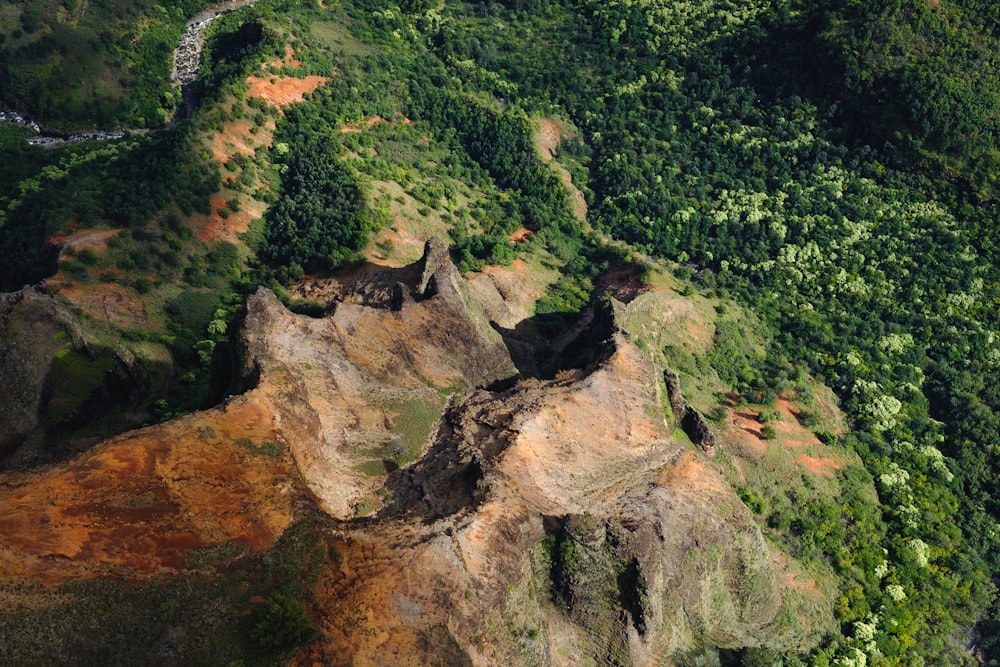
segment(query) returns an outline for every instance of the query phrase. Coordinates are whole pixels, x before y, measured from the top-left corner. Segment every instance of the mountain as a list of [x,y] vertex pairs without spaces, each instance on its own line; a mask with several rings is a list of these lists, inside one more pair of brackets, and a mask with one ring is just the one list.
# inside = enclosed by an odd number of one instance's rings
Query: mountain
[[[998,409],[998,273],[994,240],[995,10],[981,3],[630,2],[331,3],[257,0],[206,23],[200,78],[181,97],[167,91],[171,47],[201,3],[81,3],[38,14],[29,3],[5,3],[1,100],[66,137],[77,127],[124,128],[123,136],[30,145],[31,127],[0,124],[0,247],[7,260],[0,268],[0,448],[0,569],[9,603],[0,615],[3,662],[61,664],[989,664],[996,659]],[[79,82],[117,80],[114,96]],[[62,77],[77,64],[95,75]]]

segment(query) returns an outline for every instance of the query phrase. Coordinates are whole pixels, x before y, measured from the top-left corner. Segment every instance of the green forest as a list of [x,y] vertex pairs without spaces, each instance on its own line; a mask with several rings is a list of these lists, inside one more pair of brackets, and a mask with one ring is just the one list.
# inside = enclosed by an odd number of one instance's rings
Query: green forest
[[[737,657],[743,665],[963,665],[1000,664],[1000,427],[1000,76],[1000,4],[983,0],[747,0],[515,0],[433,3],[424,0],[327,2],[264,0],[216,22],[203,68],[206,94],[245,96],[245,74],[282,50],[285,31],[296,35],[302,75],[336,68],[337,76],[279,118],[266,172],[268,209],[249,242],[253,257],[199,250],[189,264],[169,262],[170,219],[207,207],[221,174],[196,145],[197,132],[212,123],[212,103],[167,130],[57,149],[28,148],[21,129],[0,127],[0,255],[0,287],[14,289],[53,274],[55,258],[45,240],[71,220],[129,229],[138,239],[153,220],[161,277],[225,293],[199,321],[181,326],[186,351],[200,338],[222,341],[225,323],[206,335],[204,325],[236,313],[236,302],[260,283],[274,286],[351,261],[387,220],[372,198],[372,180],[392,180],[425,206],[448,205],[453,258],[463,272],[511,261],[518,252],[540,246],[557,258],[562,276],[539,304],[539,313],[572,314],[587,304],[600,271],[633,252],[667,262],[697,291],[736,299],[757,314],[769,345],[724,378],[756,403],[771,405],[792,379],[808,373],[833,388],[852,425],[848,434],[824,436],[861,456],[869,478],[841,481],[848,491],[836,507],[744,498],[797,557],[823,561],[839,576],[838,628],[807,656],[748,649]],[[138,37],[113,23],[84,34],[94,11],[58,42],[77,3],[66,0],[49,15],[24,9],[17,28],[0,33],[0,101],[65,125],[149,127],[167,120],[181,102],[169,88],[168,45],[201,2],[136,3],[119,20],[147,26]],[[589,209],[585,223],[572,216],[565,187],[533,151],[531,118],[557,115],[579,130],[579,138],[560,147]],[[99,58],[110,59],[119,82],[105,90],[53,86]],[[352,48],[331,49],[324,41],[324,20],[346,26]],[[484,195],[465,206],[449,184],[452,178],[476,184]],[[362,136],[339,129],[377,114],[390,121]],[[505,240],[522,225],[535,233],[528,244],[514,248]],[[225,254],[230,265],[209,283],[210,265]],[[438,154],[423,155],[417,139],[433,136]],[[0,17],[15,16],[19,4],[0,0]],[[874,480],[878,499],[852,491]],[[209,366],[210,357],[181,360],[192,368]],[[117,3],[91,3],[114,16]]]

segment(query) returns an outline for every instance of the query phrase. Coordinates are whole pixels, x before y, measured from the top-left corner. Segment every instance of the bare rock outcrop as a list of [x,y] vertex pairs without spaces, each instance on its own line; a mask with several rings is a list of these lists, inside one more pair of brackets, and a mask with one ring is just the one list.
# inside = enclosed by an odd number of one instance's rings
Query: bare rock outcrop
[[[30,286],[16,292],[0,294],[0,458],[6,468],[22,468],[63,459],[124,428],[120,423],[104,423],[101,417],[116,405],[136,403],[148,389],[148,376],[128,350],[105,340],[88,329],[58,298]],[[88,432],[85,436],[75,432],[86,425]]]
[[676,425],[682,429],[692,442],[710,456],[715,455],[716,443],[716,436],[711,426],[702,413],[687,403],[681,391],[679,376],[672,369],[665,369],[663,374],[667,395],[675,420]]
[[[292,664],[413,665],[469,665],[690,664],[702,648],[770,647],[782,651],[809,650],[833,623],[832,598],[816,587],[786,588],[788,559],[775,557],[755,519],[705,452],[673,436],[684,397],[668,391],[674,417],[662,405],[663,365],[620,324],[630,309],[609,298],[567,336],[562,369],[549,379],[519,377],[509,354],[477,294],[452,266],[443,243],[432,242],[420,264],[393,271],[373,270],[318,318],[292,314],[266,289],[249,297],[242,331],[243,375],[252,388],[215,408],[115,438],[71,462],[39,473],[0,476],[0,575],[58,582],[121,574],[140,576],[185,571],[188,551],[230,542],[250,552],[269,548],[294,520],[296,506],[315,503],[325,512],[323,552],[331,554],[313,581],[309,610],[323,638],[297,653]],[[654,309],[645,310],[649,329],[659,330]]]
[[391,498],[384,509],[361,528],[344,527],[343,561],[326,573],[316,592],[325,609],[324,630],[331,639],[301,657],[300,663],[333,658],[357,665],[441,663],[445,655],[462,657],[455,664],[663,664],[704,642],[719,647],[771,646],[784,649],[808,648],[821,631],[808,601],[783,594],[777,586],[778,568],[752,516],[715,468],[687,446],[671,439],[672,426],[650,406],[658,405],[656,367],[624,334],[613,335],[614,353],[590,372],[576,371],[550,381],[526,380],[503,392],[480,391],[447,411],[430,449],[421,460],[390,475],[386,485]]
[[[419,284],[411,287],[394,281],[385,286],[386,294],[395,294],[389,307],[345,300],[337,304],[331,317],[316,319],[288,312],[270,292],[262,288],[248,300],[242,338],[245,349],[244,375],[258,379],[257,390],[268,397],[305,478],[318,503],[332,516],[345,520],[378,504],[377,490],[385,473],[422,454],[451,393],[482,387],[517,374],[499,334],[490,328],[483,315],[468,307],[460,277],[447,256],[447,247],[429,241]],[[409,299],[409,290],[426,295],[420,302]],[[427,285],[437,286],[434,295],[428,294]]]

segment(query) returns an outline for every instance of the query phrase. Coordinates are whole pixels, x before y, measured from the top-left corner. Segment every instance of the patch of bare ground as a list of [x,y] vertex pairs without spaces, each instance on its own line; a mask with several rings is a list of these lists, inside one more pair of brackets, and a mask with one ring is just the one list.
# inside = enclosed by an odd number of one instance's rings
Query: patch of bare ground
[[836,471],[846,467],[846,462],[840,459],[827,456],[814,456],[802,454],[797,457],[796,461],[805,468],[817,475],[825,477],[833,477]]
[[[290,458],[280,445],[267,404],[252,394],[232,401],[229,405],[119,436],[66,464],[37,473],[0,475],[0,578],[28,577],[48,583],[107,576],[137,577],[184,570],[186,551],[235,539],[253,552],[270,546],[291,522],[296,488]],[[253,447],[270,447],[265,455]]]
[[162,314],[151,310],[144,299],[132,287],[116,283],[80,283],[69,278],[61,272],[46,281],[46,285],[57,289],[60,297],[71,303],[86,316],[96,321],[106,322],[115,329],[121,330],[164,331],[165,323]]
[[279,108],[303,100],[305,95],[312,92],[329,81],[331,77],[316,75],[310,75],[303,78],[285,77],[264,77],[252,76],[247,79],[249,86],[248,96],[262,99],[270,104]]
[[760,412],[747,407],[738,408],[732,407],[729,412],[727,440],[738,456],[758,462],[773,445],[789,451],[804,449],[807,453],[801,453],[795,459],[797,464],[815,474],[830,478],[836,471],[845,468],[847,463],[834,448],[824,445],[813,432],[802,426],[796,418],[801,409],[785,397],[779,397],[776,403],[779,418],[769,422],[775,433],[773,440],[765,440],[762,434],[764,425],[760,420]]
[[789,559],[788,555],[773,547],[769,550],[778,569],[780,587],[800,591],[812,598],[822,600],[828,596],[821,590],[816,580],[790,566],[794,562]]
[[[236,155],[248,156],[253,155],[256,149],[271,138],[256,136],[251,132],[251,125],[244,121],[229,121],[224,125],[222,130],[212,135],[210,142],[210,148],[214,159],[224,165]],[[232,174],[226,174],[225,179],[228,184],[236,177]]]
[[700,459],[691,451],[682,451],[679,456],[659,470],[653,478],[654,482],[659,485],[671,488],[684,488],[687,493],[710,496],[717,493],[730,492],[729,488],[715,469],[708,463]]
[[[227,189],[238,177],[238,171],[224,171],[224,187],[210,199],[210,214],[196,213],[190,219],[193,230],[200,240],[212,244],[222,241],[238,244],[240,235],[248,231],[250,223],[263,215],[267,205],[263,202],[239,196]],[[270,145],[275,127],[275,121],[269,117],[265,123],[255,131],[247,121],[236,120],[225,123],[220,131],[210,134],[207,141],[213,157],[224,166],[237,156],[251,156]],[[232,210],[231,202],[238,196],[238,210]]]
[[[661,415],[647,411],[645,406],[656,402],[656,385],[651,364],[638,348],[630,345],[621,347],[601,368],[582,379],[568,378],[564,387],[558,382],[546,392],[546,398],[518,424],[519,435],[514,445],[506,452],[502,468],[509,478],[517,482],[523,496],[543,513],[560,506],[563,512],[588,512],[622,493],[624,485],[634,483],[637,475],[652,475],[677,448]],[[605,415],[615,415],[615,419],[607,419]]]
[[512,244],[516,244],[524,242],[531,238],[535,233],[523,226],[512,233],[509,238],[509,242]]
[[216,195],[210,198],[211,213],[207,215],[203,214],[196,214],[190,219],[199,239],[208,243],[212,244],[224,241],[236,244],[240,242],[240,236],[248,231],[252,221],[261,217],[266,209],[266,204],[254,199],[241,202],[238,211],[230,211],[229,202],[224,195]]
[[587,204],[583,194],[572,181],[572,176],[566,169],[554,159],[558,147],[566,137],[566,133],[563,127],[552,118],[545,117],[538,121],[537,129],[533,137],[536,150],[544,161],[548,162],[560,177],[570,197],[570,207],[575,217],[582,221],[586,219],[587,213]]
[[121,229],[85,229],[56,235],[50,238],[48,243],[61,246],[61,257],[67,250],[77,253],[86,250],[96,253],[102,253],[107,247],[107,243],[110,238],[120,233]]
[[763,424],[759,420],[759,414],[749,409],[745,408],[740,410],[732,410],[729,420],[731,434],[735,437],[736,443],[743,451],[737,450],[741,455],[746,454],[756,458],[764,455],[768,449],[768,442],[763,438],[762,433]]
[[296,58],[293,46],[290,44],[286,44],[283,57],[276,58],[263,64],[261,69],[267,72],[274,70],[278,70],[284,67],[289,67],[293,69],[299,69],[303,63]]
[[563,130],[552,118],[541,118],[538,124],[538,129],[535,135],[536,145],[542,158],[547,161],[552,160],[560,143],[563,141]]
[[785,397],[779,397],[775,403],[781,417],[772,424],[779,435],[783,446],[787,448],[812,447],[821,447],[823,444],[814,433],[801,425],[798,420],[801,410]]
[[[391,123],[397,121],[391,121],[384,118],[380,115],[376,114],[363,121],[346,123],[341,127],[341,133],[348,134],[354,134],[363,132],[366,129],[382,123]],[[406,126],[413,122],[408,118],[403,117],[399,122]]]

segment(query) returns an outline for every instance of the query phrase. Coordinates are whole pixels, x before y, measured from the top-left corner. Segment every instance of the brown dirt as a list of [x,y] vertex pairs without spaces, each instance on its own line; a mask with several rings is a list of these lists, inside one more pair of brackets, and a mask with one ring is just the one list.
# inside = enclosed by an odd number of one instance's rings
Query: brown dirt
[[312,92],[329,81],[330,77],[315,75],[311,75],[303,78],[283,77],[268,77],[264,78],[254,76],[248,77],[247,81],[250,87],[248,95],[262,99],[275,106],[279,107],[298,102],[303,100],[306,94]]
[[509,243],[515,244],[524,242],[530,239],[535,234],[531,230],[521,227],[512,233],[509,238]]
[[241,202],[239,211],[232,212],[224,219],[218,212],[226,206],[226,198],[220,194],[211,198],[211,211],[210,215],[198,214],[192,217],[192,223],[199,239],[208,243],[214,243],[225,241],[236,244],[240,243],[240,235],[247,232],[252,221],[262,216],[266,207],[265,203],[254,200]]
[[659,470],[653,478],[654,483],[671,488],[683,488],[696,494],[731,493],[730,489],[710,464],[700,459],[691,451],[683,451],[676,459]]
[[120,436],[65,465],[39,473],[0,475],[0,578],[27,577],[48,583],[113,575],[131,577],[183,570],[186,551],[235,539],[254,552],[271,545],[291,522],[295,483],[289,455],[266,457],[234,443],[242,437],[258,444],[277,440],[270,412],[262,400],[250,394],[219,408]]
[[564,184],[570,197],[570,207],[575,217],[582,221],[586,219],[587,213],[587,207],[585,197],[573,182],[570,174],[564,167],[553,160],[558,147],[565,137],[565,131],[554,119],[546,117],[539,120],[538,127],[534,135],[534,141],[536,149],[544,161],[550,162]]
[[[236,155],[248,156],[253,155],[258,147],[271,137],[255,137],[251,132],[251,125],[244,121],[231,121],[225,124],[222,131],[216,133],[212,136],[210,146],[213,157],[221,164],[225,164]],[[227,182],[236,177],[232,174],[224,172]]]
[[842,460],[831,457],[821,456],[812,456],[805,454],[801,454],[796,459],[799,464],[815,474],[825,477],[832,477],[837,471],[846,467],[846,463]]
[[116,283],[81,284],[60,273],[48,280],[46,284],[58,289],[59,295],[81,310],[83,314],[97,321],[103,321],[117,329],[142,330],[152,332],[164,330],[165,323],[159,314],[150,313],[143,298],[131,287]]
[[[211,214],[196,214],[190,219],[196,235],[203,241],[211,244],[224,241],[236,244],[240,242],[239,236],[247,231],[251,222],[263,215],[266,205],[256,200],[240,197],[240,210],[233,212],[225,219],[218,213],[236,193],[228,194],[223,189],[210,199]],[[251,132],[251,125],[244,121],[231,121],[225,124],[222,130],[211,135],[208,143],[213,156],[223,166],[237,155],[250,156],[271,143],[275,126],[273,119],[268,119],[267,123],[255,134]],[[225,185],[231,185],[238,177],[237,173],[223,171]]]
[[589,512],[623,491],[623,471],[628,470],[629,484],[638,470],[652,471],[661,467],[677,449],[661,416],[645,409],[657,400],[653,370],[644,354],[635,345],[621,348],[599,369],[571,388],[563,390],[557,386],[546,392],[544,397],[518,425],[519,435],[515,444],[506,451],[502,469],[520,488],[522,496],[535,508],[544,513],[558,506],[569,512]]
[[535,135],[536,142],[541,156],[547,161],[552,160],[559,145],[563,138],[563,132],[561,127],[553,120],[549,118],[542,118],[539,122],[539,127]]
[[272,70],[277,70],[283,67],[290,67],[294,69],[299,69],[302,65],[301,61],[295,58],[294,50],[291,44],[286,44],[284,56],[267,62],[262,65],[262,70],[269,72]]
[[730,421],[732,427],[731,431],[740,444],[748,447],[756,456],[763,456],[767,451],[769,446],[767,441],[761,436],[763,426],[760,422],[758,413],[748,409],[731,412]]
[[777,433],[779,440],[785,448],[822,447],[823,443],[818,439],[814,433],[801,425],[797,419],[800,409],[784,397],[779,397],[776,402],[776,406],[782,418],[771,423]]
[[121,229],[86,229],[74,231],[68,234],[64,233],[55,235],[49,239],[49,243],[62,245],[61,256],[68,248],[77,253],[86,249],[96,253],[102,252],[106,249],[108,240],[119,233]]

